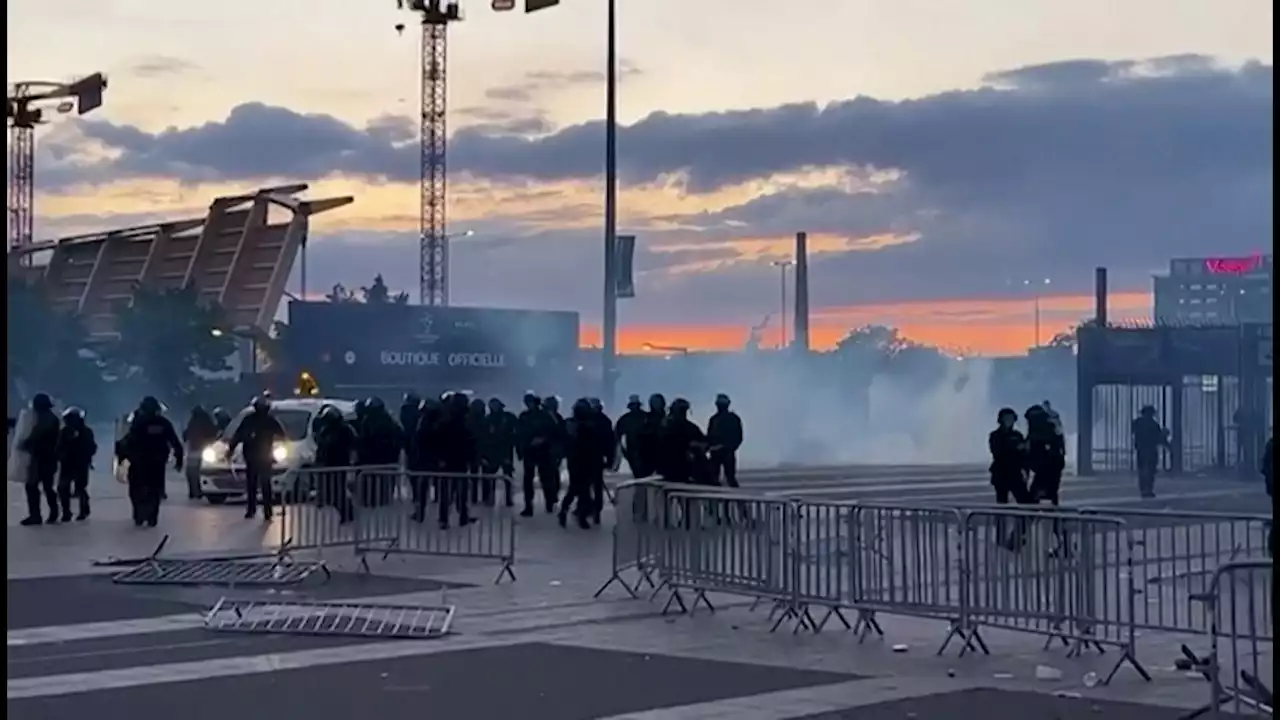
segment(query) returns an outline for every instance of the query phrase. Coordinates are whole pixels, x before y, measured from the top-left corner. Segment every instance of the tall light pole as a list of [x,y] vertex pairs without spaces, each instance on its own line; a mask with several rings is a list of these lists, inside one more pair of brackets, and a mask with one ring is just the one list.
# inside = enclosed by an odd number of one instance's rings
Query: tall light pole
[[785,349],[787,342],[787,269],[795,263],[791,260],[778,260],[771,263],[774,267],[778,267],[780,271],[781,287],[780,299],[781,309],[781,334],[780,349]]
[[616,360],[617,322],[616,234],[617,230],[617,75],[616,0],[607,0],[606,59],[606,110],[604,220],[604,272],[602,366],[602,401],[606,407],[612,407],[615,397],[617,379]]
[[1042,278],[1041,280],[1035,281],[1028,279],[1023,279],[1022,284],[1033,292],[1034,341],[1032,347],[1037,348],[1041,347],[1041,310],[1040,306],[1041,294],[1051,283],[1050,278]]

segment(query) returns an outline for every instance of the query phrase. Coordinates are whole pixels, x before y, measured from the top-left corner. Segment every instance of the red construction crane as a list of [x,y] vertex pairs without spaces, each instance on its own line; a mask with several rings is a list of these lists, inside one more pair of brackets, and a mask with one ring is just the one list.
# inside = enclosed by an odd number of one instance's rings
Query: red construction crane
[[[449,240],[446,213],[447,177],[447,40],[449,24],[463,19],[458,0],[397,0],[398,9],[416,12],[420,17],[421,37],[420,178],[420,216],[419,279],[421,304],[447,306],[449,302]],[[557,5],[560,0],[525,0],[525,13],[531,13]],[[515,8],[516,0],[490,0],[493,11],[509,11]],[[397,23],[396,30],[403,33],[406,25]]]
[[82,116],[101,106],[107,82],[102,72],[67,83],[30,81],[9,85],[7,95],[7,120],[9,127],[8,186],[8,247],[10,251],[33,243],[35,154],[34,128],[45,120],[45,106],[54,103],[55,112],[65,114],[75,111]]

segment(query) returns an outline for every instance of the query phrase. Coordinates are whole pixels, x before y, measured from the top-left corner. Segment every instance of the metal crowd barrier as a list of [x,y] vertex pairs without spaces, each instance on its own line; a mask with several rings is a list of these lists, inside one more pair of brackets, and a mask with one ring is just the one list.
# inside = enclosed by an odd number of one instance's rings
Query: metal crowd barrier
[[[642,584],[671,593],[664,608],[692,612],[713,593],[734,594],[770,604],[780,614],[773,628],[790,619],[798,629],[821,630],[831,616],[850,627],[841,610],[857,613],[852,627],[863,640],[872,633],[884,635],[876,615],[889,614],[946,621],[949,628],[938,654],[959,639],[962,652],[989,652],[981,631],[989,628],[1044,636],[1046,649],[1057,641],[1073,656],[1090,649],[1116,649],[1120,654],[1105,683],[1128,663],[1147,681],[1151,677],[1137,659],[1136,639],[1139,628],[1207,635],[1210,627],[1194,578],[1209,579],[1217,563],[1265,554],[1269,517],[1017,507],[952,509],[933,505],[818,503],[647,481],[631,481],[618,486],[611,575],[597,596],[617,581],[633,598]],[[815,621],[812,608],[826,608],[826,615]],[[692,593],[693,604],[686,604],[682,590]]]
[[[671,509],[667,499],[670,493],[696,491],[713,494],[719,492],[712,488],[648,480],[633,480],[619,484],[614,491],[615,522],[611,532],[612,536],[611,575],[592,597],[598,598],[616,582],[633,598],[637,598],[641,586],[648,586],[656,594],[663,587],[654,582],[658,556],[661,550],[662,529],[670,520]],[[635,579],[629,582],[627,577],[633,574]]]
[[1211,649],[1206,657],[1198,657],[1184,644],[1182,651],[1209,683],[1210,696],[1207,704],[1183,717],[1187,719],[1207,715],[1216,718],[1225,707],[1235,717],[1249,712],[1273,718],[1274,702],[1270,683],[1273,676],[1273,638],[1275,613],[1273,590],[1273,564],[1270,559],[1226,563],[1215,570],[1205,592],[1196,597],[1205,604],[1210,621]]
[[[307,469],[299,478],[299,494],[305,501],[284,508],[280,524],[280,552],[323,551],[337,547],[350,547],[367,572],[369,554],[400,555],[495,559],[503,563],[496,582],[515,579],[516,515],[505,503],[506,493],[512,492],[511,478],[499,475],[412,472],[390,467]],[[471,522],[460,526],[460,500],[465,502]]]

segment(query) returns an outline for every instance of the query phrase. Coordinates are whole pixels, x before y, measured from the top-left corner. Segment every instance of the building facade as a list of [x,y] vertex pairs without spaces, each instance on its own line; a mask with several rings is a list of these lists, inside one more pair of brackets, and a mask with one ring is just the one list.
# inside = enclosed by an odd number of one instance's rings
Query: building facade
[[1154,299],[1155,321],[1167,324],[1206,324],[1270,323],[1272,319],[1272,290],[1273,260],[1270,254],[1257,254],[1245,257],[1181,258],[1171,260],[1168,274],[1154,277]]

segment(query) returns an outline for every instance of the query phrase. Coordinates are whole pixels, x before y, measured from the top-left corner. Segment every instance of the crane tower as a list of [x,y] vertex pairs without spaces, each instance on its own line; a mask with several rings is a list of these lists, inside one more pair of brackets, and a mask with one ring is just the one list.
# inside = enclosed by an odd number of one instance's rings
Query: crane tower
[[419,279],[420,302],[425,305],[449,305],[448,257],[449,253],[446,211],[447,177],[447,37],[449,24],[463,19],[458,3],[452,0],[398,0],[399,9],[418,13],[421,26],[420,197]]
[[8,213],[8,247],[10,251],[32,244],[34,224],[35,127],[45,121],[43,105],[54,103],[55,112],[64,114],[76,111],[80,116],[101,107],[107,80],[100,72],[68,83],[27,81],[11,84],[7,90],[7,106],[6,117],[9,128],[8,183],[7,209]]

